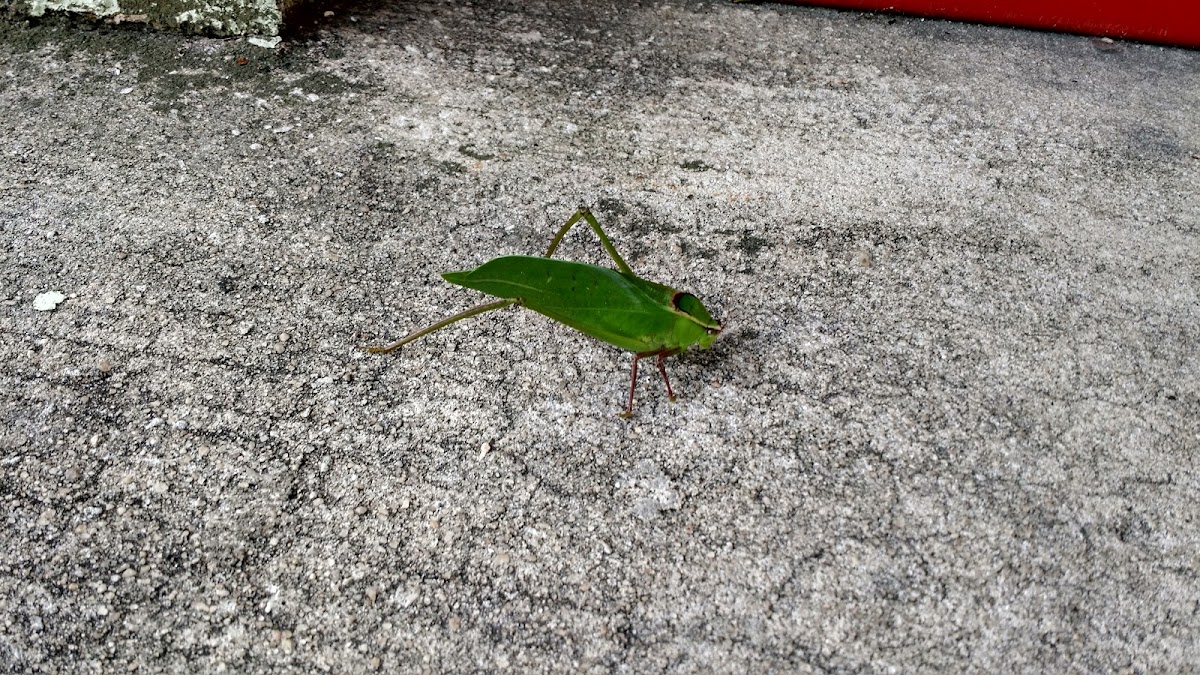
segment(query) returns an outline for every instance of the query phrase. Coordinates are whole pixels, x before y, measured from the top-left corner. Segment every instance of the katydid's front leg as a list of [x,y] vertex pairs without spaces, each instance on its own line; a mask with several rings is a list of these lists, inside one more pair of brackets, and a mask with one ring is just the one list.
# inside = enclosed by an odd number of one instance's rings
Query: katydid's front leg
[[672,390],[664,365],[664,359],[681,351],[677,349],[670,349],[659,352],[656,359],[656,364],[664,380],[668,393],[668,397],[671,402],[675,402],[676,398]]
[[679,349],[666,349],[658,351],[635,353],[632,364],[631,377],[627,410],[619,415],[627,419],[632,416],[635,389],[637,377],[639,360],[645,357],[656,356],[656,364],[663,378],[667,388],[669,400],[673,402],[676,400],[671,387],[663,362],[665,358],[678,353]]
[[498,301],[486,303],[472,308],[414,332],[396,342],[383,346],[367,346],[367,352],[373,354],[389,353],[425,335],[438,330],[458,321],[490,311],[512,305],[521,303],[521,299],[505,299]]
[[581,207],[560,229],[553,238],[544,257],[548,258],[552,256],[566,233],[581,219],[585,220],[597,235],[606,251],[614,261],[621,272],[634,275],[631,269],[618,253],[594,216],[587,207]]

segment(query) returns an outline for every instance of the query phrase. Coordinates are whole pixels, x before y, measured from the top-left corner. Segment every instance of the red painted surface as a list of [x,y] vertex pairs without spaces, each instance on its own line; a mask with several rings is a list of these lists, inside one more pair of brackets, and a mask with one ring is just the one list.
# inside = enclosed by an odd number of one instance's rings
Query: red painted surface
[[931,17],[1098,35],[1116,38],[1200,48],[1200,2],[1193,0],[967,0],[957,2],[945,0],[783,0],[795,4],[804,4],[863,10],[892,12]]

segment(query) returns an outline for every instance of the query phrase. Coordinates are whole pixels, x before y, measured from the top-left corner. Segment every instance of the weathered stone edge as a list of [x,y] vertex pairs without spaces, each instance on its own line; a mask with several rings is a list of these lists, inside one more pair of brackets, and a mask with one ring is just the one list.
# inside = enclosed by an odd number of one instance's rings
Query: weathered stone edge
[[252,35],[259,36],[277,36],[282,28],[284,11],[291,2],[272,0],[227,0],[212,3],[201,0],[0,0],[0,9],[19,15],[42,16],[50,12],[65,12],[111,24],[134,23],[146,24],[156,29],[224,36]]

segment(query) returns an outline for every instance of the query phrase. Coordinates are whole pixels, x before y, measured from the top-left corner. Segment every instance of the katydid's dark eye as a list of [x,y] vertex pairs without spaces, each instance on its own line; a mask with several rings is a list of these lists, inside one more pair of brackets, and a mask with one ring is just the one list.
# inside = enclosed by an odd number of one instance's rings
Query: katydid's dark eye
[[712,317],[699,299],[690,293],[680,292],[676,292],[672,297],[671,302],[675,309],[690,316],[707,329],[715,327],[719,330],[717,323]]
[[678,292],[672,296],[672,305],[678,310],[696,317],[696,309],[703,311],[703,306],[699,299],[690,293]]

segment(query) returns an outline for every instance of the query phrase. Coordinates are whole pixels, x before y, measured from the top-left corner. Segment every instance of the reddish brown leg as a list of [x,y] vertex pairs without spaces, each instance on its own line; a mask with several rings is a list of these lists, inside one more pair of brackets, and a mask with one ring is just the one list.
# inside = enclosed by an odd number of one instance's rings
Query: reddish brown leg
[[638,361],[643,357],[652,355],[654,353],[636,353],[633,359],[632,365],[631,380],[629,390],[628,405],[626,410],[620,416],[627,419],[631,417],[633,408],[634,394],[638,370]]
[[675,354],[679,350],[665,350],[657,354],[656,364],[663,378],[667,388],[669,400],[673,402],[676,400],[663,363],[664,359]]
[[638,370],[638,363],[640,359],[650,356],[655,356],[657,368],[662,375],[668,391],[669,400],[675,401],[675,396],[671,387],[663,362],[665,358],[678,353],[677,349],[665,350],[657,352],[648,352],[636,353],[633,360],[627,410],[620,414],[625,418],[629,418],[632,416],[634,396]]

